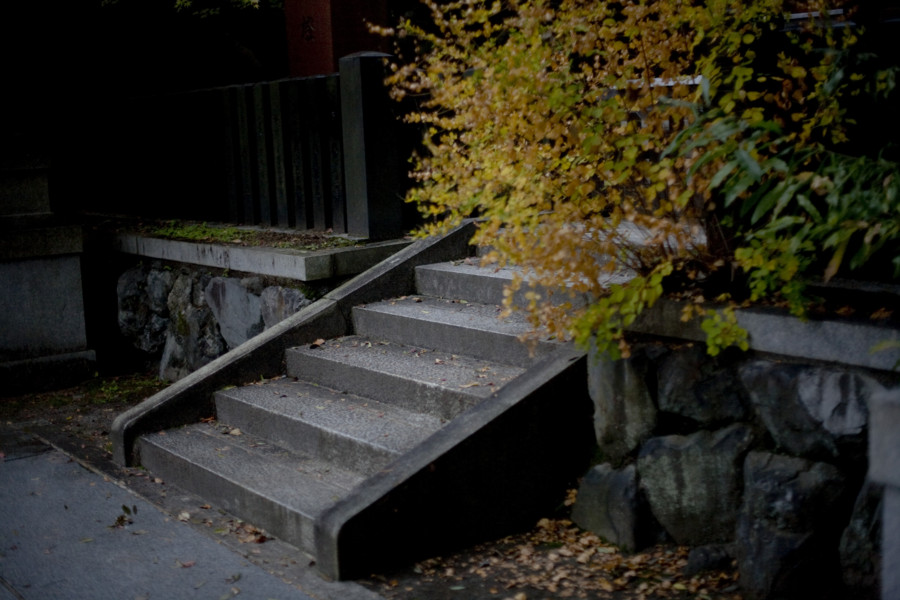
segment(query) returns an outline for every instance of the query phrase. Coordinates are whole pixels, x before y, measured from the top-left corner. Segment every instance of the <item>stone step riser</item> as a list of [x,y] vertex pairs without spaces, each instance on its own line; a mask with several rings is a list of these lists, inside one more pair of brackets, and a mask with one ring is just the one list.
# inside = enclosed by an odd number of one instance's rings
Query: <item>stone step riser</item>
[[241,482],[224,477],[215,467],[193,461],[144,439],[141,443],[140,451],[142,466],[167,483],[174,484],[199,496],[252,524],[269,532],[277,532],[277,537],[314,556],[316,552],[315,527],[316,514],[307,514],[285,506],[276,499],[267,497],[249,488]]
[[511,281],[511,273],[507,271],[499,271],[495,272],[463,266],[456,270],[448,265],[429,265],[416,268],[416,286],[418,293],[423,295],[482,303],[499,305],[503,303],[505,286]]
[[[465,264],[454,265],[447,264],[419,266],[416,271],[417,292],[424,295],[488,304],[503,305],[506,294],[505,289],[512,281],[514,269],[510,268],[497,269],[481,268],[475,265]],[[582,295],[573,296],[558,290],[552,290],[539,286],[532,288],[528,284],[524,284],[513,293],[512,306],[525,309],[529,304],[528,294],[535,291],[543,298],[550,297],[554,304],[570,303],[574,309],[583,307],[588,299]],[[622,284],[632,277],[628,273],[606,276],[606,284]]]
[[400,376],[332,360],[289,348],[286,354],[287,375],[346,392],[366,396],[409,411],[431,415],[444,420],[450,420],[481,400],[469,394],[437,385],[416,381]]
[[275,413],[219,392],[216,396],[217,417],[219,421],[270,441],[274,444],[294,452],[301,452],[333,463],[343,468],[361,473],[372,474],[386,465],[400,454],[386,448],[377,446],[339,431],[329,430],[314,424]]
[[477,322],[464,325],[439,322],[429,319],[429,315],[412,313],[402,314],[381,311],[374,307],[356,307],[353,312],[356,333],[372,338],[388,340],[398,343],[427,348],[436,348],[446,352],[523,367],[530,365],[539,357],[551,349],[551,345],[541,344],[532,348],[522,342],[516,333],[498,330],[500,321],[495,318],[493,322],[483,324],[493,329],[481,328]]

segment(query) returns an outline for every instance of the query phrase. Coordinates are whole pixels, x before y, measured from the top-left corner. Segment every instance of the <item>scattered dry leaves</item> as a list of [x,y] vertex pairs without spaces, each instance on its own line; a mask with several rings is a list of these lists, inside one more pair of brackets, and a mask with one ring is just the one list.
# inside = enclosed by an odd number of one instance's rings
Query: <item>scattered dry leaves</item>
[[682,574],[687,563],[688,547],[656,546],[641,553],[626,555],[594,534],[580,529],[567,519],[542,519],[532,531],[491,542],[451,556],[428,559],[401,573],[374,575],[366,583],[377,586],[379,593],[392,600],[463,598],[470,600],[495,599],[499,600],[577,598],[639,600],[664,599],[741,600],[735,571],[712,571],[688,578]]

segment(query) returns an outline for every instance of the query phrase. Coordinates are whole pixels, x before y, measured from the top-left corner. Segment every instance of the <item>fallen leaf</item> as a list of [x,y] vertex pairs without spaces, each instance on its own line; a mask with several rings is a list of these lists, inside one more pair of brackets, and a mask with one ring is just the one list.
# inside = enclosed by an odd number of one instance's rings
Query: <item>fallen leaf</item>
[[472,382],[467,384],[462,384],[461,383],[460,388],[469,388],[478,386],[481,384],[478,382]]
[[874,320],[882,320],[890,318],[893,314],[893,310],[891,310],[884,308],[880,308],[872,314],[870,318]]
[[316,340],[310,345],[310,349],[314,349],[319,347],[325,344],[325,340],[322,338],[320,338]]

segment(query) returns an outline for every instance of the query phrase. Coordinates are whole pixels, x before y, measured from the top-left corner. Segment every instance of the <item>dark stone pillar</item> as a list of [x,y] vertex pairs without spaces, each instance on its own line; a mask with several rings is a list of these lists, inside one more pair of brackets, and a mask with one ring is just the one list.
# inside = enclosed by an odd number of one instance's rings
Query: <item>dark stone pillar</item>
[[384,239],[400,237],[403,233],[403,201],[407,169],[398,143],[399,122],[392,112],[391,102],[384,84],[384,59],[389,55],[373,52],[363,52],[340,58],[341,106],[343,131],[345,184],[346,188],[348,233],[371,239]]

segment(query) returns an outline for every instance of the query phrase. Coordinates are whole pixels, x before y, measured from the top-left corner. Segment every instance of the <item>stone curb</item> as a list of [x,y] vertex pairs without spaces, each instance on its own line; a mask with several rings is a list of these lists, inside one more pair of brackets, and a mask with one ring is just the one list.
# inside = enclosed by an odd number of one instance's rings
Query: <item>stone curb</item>
[[[810,319],[805,321],[776,310],[763,308],[736,309],[738,324],[748,331],[750,350],[798,358],[841,363],[847,365],[887,371],[895,370],[900,362],[900,330],[874,324]],[[641,316],[629,330],[634,332],[703,342],[707,337],[700,327],[700,320],[695,318],[686,323],[681,321],[681,313],[684,303],[661,299]],[[879,344],[885,344],[885,350],[877,350]]]
[[133,234],[124,233],[117,235],[115,246],[119,252],[157,259],[231,270],[238,272],[308,281],[319,280],[358,274],[410,244],[410,240],[397,240],[367,244],[362,247],[341,248],[312,251],[232,246],[220,244],[198,243],[149,237]]

